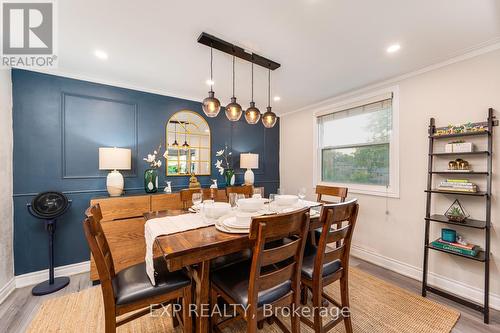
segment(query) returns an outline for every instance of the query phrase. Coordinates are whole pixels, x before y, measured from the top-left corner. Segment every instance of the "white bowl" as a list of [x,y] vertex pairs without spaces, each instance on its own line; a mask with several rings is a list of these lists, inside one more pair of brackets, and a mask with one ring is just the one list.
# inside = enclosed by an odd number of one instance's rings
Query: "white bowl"
[[219,202],[216,202],[212,203],[204,203],[203,206],[203,213],[206,217],[215,219],[220,217],[230,212],[231,208],[231,207],[229,203]]
[[264,208],[264,200],[257,198],[245,198],[247,199],[242,199],[238,200],[237,204],[239,209],[245,212],[255,212],[260,210]]
[[276,195],[275,197],[275,201],[277,205],[282,206],[292,206],[298,203],[298,196],[294,195]]

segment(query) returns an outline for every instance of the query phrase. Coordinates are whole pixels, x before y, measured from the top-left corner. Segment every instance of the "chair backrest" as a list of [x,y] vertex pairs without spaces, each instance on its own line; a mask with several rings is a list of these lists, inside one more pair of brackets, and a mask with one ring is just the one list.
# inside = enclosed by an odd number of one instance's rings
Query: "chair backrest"
[[348,188],[344,187],[339,187],[320,185],[316,185],[316,189],[317,199],[318,202],[329,203],[331,203],[323,200],[322,201],[322,196],[325,195],[338,197],[340,198],[340,202],[345,202],[348,192]]
[[[248,298],[251,311],[256,311],[259,291],[267,290],[290,280],[296,302],[299,298],[300,274],[305,244],[307,239],[309,224],[309,209],[305,208],[294,212],[269,216],[256,217],[252,219],[249,238],[255,241],[249,283]],[[265,245],[275,244],[274,248]],[[273,264],[281,263],[278,267]]]
[[214,193],[209,189],[195,188],[197,189],[183,189],[179,192],[183,208],[185,209],[189,208],[192,204],[192,197],[194,193],[202,193],[203,197],[203,200],[212,199],[213,199]]
[[[318,244],[317,253],[314,264],[313,279],[321,279],[322,275],[323,265],[340,259],[342,270],[347,271],[348,269],[351,241],[357,217],[359,206],[356,199],[353,199],[348,202],[324,205],[321,212],[320,221],[322,224],[322,232]],[[337,225],[337,229],[331,230],[332,223]]]
[[226,187],[226,194],[228,198],[230,193],[244,194],[247,199],[253,195],[253,186],[251,185],[244,185],[242,186],[230,186]]
[[102,214],[99,204],[97,204],[88,208],[85,213],[87,216],[83,223],[84,233],[97,267],[100,281],[103,289],[108,287],[112,289],[111,284],[112,279],[115,277],[115,270],[112,256],[108,242],[101,226]]

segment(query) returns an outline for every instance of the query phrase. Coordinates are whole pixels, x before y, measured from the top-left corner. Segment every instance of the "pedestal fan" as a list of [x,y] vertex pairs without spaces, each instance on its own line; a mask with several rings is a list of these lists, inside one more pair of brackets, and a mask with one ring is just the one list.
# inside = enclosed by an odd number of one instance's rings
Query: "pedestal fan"
[[49,280],[40,283],[32,289],[32,295],[39,296],[49,294],[59,290],[67,286],[70,280],[69,277],[54,277],[54,236],[56,228],[56,219],[64,214],[68,210],[71,205],[71,201],[63,194],[58,192],[44,192],[37,195],[27,207],[30,214],[36,218],[43,220],[45,223],[45,229],[47,230],[49,237]]

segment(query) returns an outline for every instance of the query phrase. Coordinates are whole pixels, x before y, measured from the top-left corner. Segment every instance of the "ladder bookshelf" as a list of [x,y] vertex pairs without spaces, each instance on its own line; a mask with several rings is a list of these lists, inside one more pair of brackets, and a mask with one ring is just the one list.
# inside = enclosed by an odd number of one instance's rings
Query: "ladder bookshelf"
[[[483,315],[484,323],[489,324],[489,276],[491,213],[491,197],[493,141],[493,127],[498,125],[498,120],[495,119],[492,107],[488,111],[488,118],[486,122],[482,123],[487,129],[487,131],[446,134],[437,135],[436,132],[435,118],[430,118],[429,131],[428,178],[427,177],[425,227],[424,255],[422,288],[422,296],[426,298],[427,292],[430,292],[459,303],[482,313]],[[462,257],[480,263],[484,264],[484,300],[482,304],[476,303],[448,292],[429,285],[427,284],[429,250],[441,252],[456,256]],[[484,233],[484,251],[480,251],[476,257],[469,256],[435,247],[429,241],[429,231],[431,223],[438,223],[452,225],[457,225],[468,228],[481,229]],[[463,222],[456,222],[448,220],[446,216],[431,213],[431,205],[433,195],[451,195],[463,197],[472,196],[479,197],[483,197],[485,201],[485,217],[485,221],[468,218]],[[462,192],[439,190],[433,188],[433,175],[448,175],[450,174],[459,175],[467,174],[486,177],[486,189],[482,192]],[[436,171],[433,169],[434,159],[441,157],[457,157],[471,155],[486,157],[487,171],[475,172],[458,172]],[[472,136],[483,137],[487,139],[487,150],[477,151],[462,153],[434,152],[434,146],[435,140],[468,137]]]

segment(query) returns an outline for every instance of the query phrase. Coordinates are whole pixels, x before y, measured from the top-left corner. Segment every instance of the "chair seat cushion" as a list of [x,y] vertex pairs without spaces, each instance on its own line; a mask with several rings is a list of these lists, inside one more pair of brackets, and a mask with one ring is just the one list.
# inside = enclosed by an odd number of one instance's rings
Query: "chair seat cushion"
[[[302,266],[302,276],[310,280],[313,278],[314,263],[316,256],[317,250],[316,246],[309,245],[306,248],[303,259]],[[322,278],[332,274],[336,272],[341,268],[341,264],[340,260],[337,260],[324,264],[323,267]]]
[[226,267],[230,265],[249,260],[252,256],[252,251],[251,249],[247,249],[242,251],[233,253],[213,259],[211,262],[211,270],[213,271]]
[[152,285],[146,272],[146,267],[144,262],[126,268],[117,273],[112,282],[112,284],[115,295],[117,305],[129,304],[140,300],[168,293],[190,285],[191,281],[187,274],[181,270],[174,272],[168,272],[163,258],[159,257],[154,259],[154,263],[156,275],[156,286]]
[[[248,292],[250,272],[251,265],[251,261],[245,261],[217,270],[211,274],[211,282],[233,299],[236,304],[240,304],[244,306],[248,306]],[[291,281],[286,281],[272,288],[258,292],[258,308],[265,304],[269,304],[281,298],[291,291]],[[266,271],[263,267],[262,272],[265,273]]]

